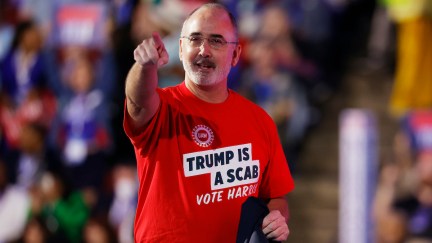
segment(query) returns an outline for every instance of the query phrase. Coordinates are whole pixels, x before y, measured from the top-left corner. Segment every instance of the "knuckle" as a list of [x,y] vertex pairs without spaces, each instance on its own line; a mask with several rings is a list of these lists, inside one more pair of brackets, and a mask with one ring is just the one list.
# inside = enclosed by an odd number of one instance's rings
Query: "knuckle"
[[273,230],[273,226],[271,225],[270,224],[267,228],[269,232],[272,232]]
[[281,224],[285,224],[286,226],[285,218],[283,217],[279,217],[278,220]]

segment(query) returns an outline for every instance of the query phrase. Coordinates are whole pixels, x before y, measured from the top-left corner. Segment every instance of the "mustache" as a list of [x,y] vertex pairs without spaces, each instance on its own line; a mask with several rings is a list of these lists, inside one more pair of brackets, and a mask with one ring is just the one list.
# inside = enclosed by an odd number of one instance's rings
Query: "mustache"
[[197,58],[193,63],[196,65],[207,66],[213,68],[217,67],[216,66],[216,64],[208,58]]

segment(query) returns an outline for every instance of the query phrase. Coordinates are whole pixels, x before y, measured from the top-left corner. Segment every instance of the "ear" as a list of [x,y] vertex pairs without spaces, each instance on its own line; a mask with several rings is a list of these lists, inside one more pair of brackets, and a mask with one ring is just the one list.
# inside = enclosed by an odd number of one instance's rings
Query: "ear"
[[239,61],[242,49],[240,44],[238,44],[233,51],[232,61],[231,66],[235,66],[238,62]]

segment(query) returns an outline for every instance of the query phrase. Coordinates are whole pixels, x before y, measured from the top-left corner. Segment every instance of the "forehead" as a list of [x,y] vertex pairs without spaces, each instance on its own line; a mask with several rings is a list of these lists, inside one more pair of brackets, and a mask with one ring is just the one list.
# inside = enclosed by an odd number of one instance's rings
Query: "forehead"
[[183,30],[183,35],[189,35],[193,33],[199,33],[205,35],[220,35],[226,38],[232,38],[236,35],[230,19],[228,13],[222,9],[216,8],[204,8],[200,9],[191,16],[189,18],[185,23]]

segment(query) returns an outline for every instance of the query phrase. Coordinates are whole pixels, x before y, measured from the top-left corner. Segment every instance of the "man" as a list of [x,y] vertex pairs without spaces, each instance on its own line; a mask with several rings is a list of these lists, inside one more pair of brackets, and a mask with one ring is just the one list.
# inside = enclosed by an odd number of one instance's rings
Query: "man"
[[184,22],[179,42],[180,46],[179,55],[185,70],[185,81],[177,86],[161,89],[157,87],[158,82],[157,69],[168,62],[168,55],[159,34],[154,33],[152,38],[144,40],[134,51],[135,63],[131,69],[126,80],[126,107],[124,127],[134,146],[137,159],[137,170],[140,183],[134,233],[136,242],[235,242],[242,204],[248,197],[253,196],[266,200],[270,212],[263,220],[263,231],[267,237],[279,241],[287,239],[289,232],[287,224],[288,216],[288,207],[285,196],[294,186],[273,121],[262,109],[227,88],[227,76],[231,67],[237,64],[241,51],[237,36],[237,27],[231,14],[221,4],[206,4],[192,12]]

